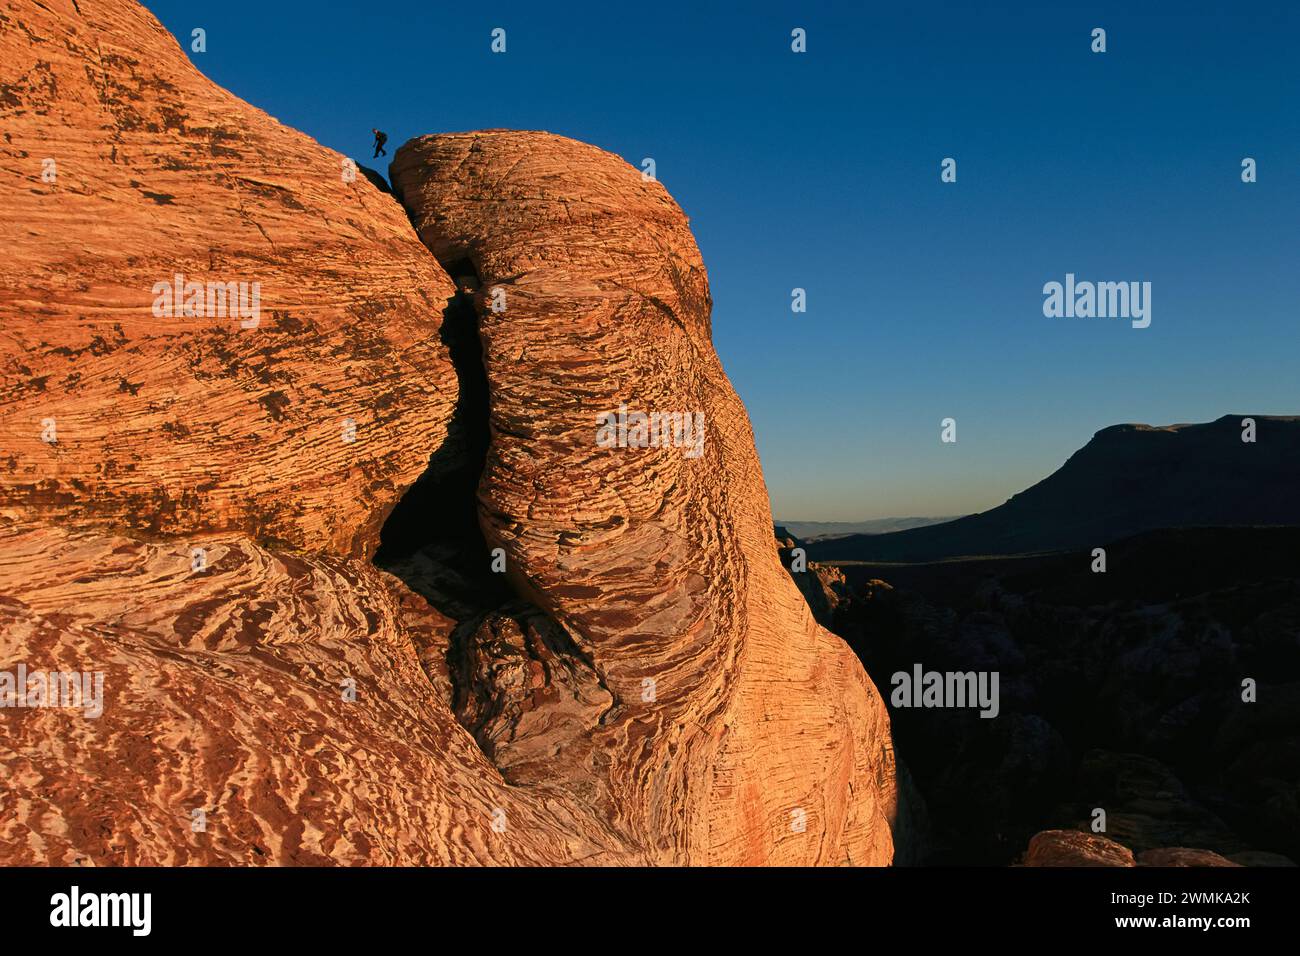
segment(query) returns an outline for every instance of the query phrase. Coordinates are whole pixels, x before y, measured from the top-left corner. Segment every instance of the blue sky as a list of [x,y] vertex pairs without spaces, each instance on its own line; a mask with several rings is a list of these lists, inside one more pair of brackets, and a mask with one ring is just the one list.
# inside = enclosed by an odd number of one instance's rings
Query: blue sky
[[[211,79],[324,144],[368,163],[371,126],[387,131],[390,151],[416,134],[495,127],[545,129],[608,148],[636,164],[653,156],[659,177],[689,216],[712,281],[714,344],[751,417],[776,515],[791,520],[842,520],[984,511],[1054,470],[1101,427],[1130,420],[1162,425],[1238,413],[1300,414],[1300,77],[1297,6],[1285,3],[1000,4],[994,11],[971,4],[767,3],[684,3],[474,4],[152,1],[146,5],[186,44],[194,26],[207,30],[207,52],[189,55]],[[1044,318],[1042,285],[1069,272],[1084,280],[1152,282],[1152,325],[1139,331],[1123,320]],[[1258,183],[1241,183],[1241,160],[1257,159]],[[507,30],[507,54],[489,52],[494,27]],[[1107,53],[1090,52],[1092,28],[1107,29]],[[957,159],[957,183],[939,181],[943,158]],[[944,417],[957,420],[957,443],[939,442]],[[794,287],[807,289],[808,312],[790,312]],[[807,30],[807,53],[789,49],[794,27]]]

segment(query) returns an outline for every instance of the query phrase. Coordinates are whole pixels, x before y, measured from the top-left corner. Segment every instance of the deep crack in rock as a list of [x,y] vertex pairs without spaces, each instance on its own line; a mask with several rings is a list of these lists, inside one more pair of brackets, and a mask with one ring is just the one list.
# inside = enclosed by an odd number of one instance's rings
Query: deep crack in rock
[[444,689],[454,714],[511,784],[542,780],[549,761],[599,722],[614,700],[563,625],[532,603],[516,595],[504,573],[504,558],[490,552],[479,524],[477,490],[490,444],[489,389],[479,336],[475,299],[480,283],[472,262],[464,257],[442,262],[457,288],[444,309],[440,335],[449,352],[458,381],[458,398],[445,441],[430,457],[428,469],[398,502],[382,528],[374,564],[399,578],[455,624],[443,653],[422,655],[431,682]]

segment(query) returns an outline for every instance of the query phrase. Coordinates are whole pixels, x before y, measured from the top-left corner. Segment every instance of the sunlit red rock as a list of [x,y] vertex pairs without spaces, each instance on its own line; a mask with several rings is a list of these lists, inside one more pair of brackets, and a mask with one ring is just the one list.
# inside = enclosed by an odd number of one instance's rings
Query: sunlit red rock
[[[1150,849],[1135,856],[1127,846],[1102,835],[1072,830],[1048,830],[1036,834],[1030,841],[1023,865],[1041,867],[1235,867],[1243,865],[1210,850],[1179,847]],[[1292,865],[1289,860],[1269,854],[1263,854],[1267,859],[1254,860],[1252,865]]]
[[1242,865],[1209,850],[1178,847],[1149,850],[1137,856],[1137,865],[1142,866],[1169,867],[1233,867]]
[[[0,170],[0,242],[5,250],[0,289],[0,516],[168,534],[207,530],[241,530],[263,540],[342,551],[364,550],[385,511],[418,475],[444,434],[456,390],[445,349],[434,334],[451,284],[418,243],[400,206],[345,164],[346,160],[203,78],[159,23],[134,2],[52,0],[8,5],[0,29]],[[258,317],[155,315],[156,285],[173,286],[178,275],[205,284],[244,282],[249,307],[258,282]]]
[[596,812],[557,792],[506,787],[490,761],[452,716],[448,699],[429,679],[420,659],[423,649],[444,641],[448,622],[397,582],[363,562],[271,552],[237,535],[208,536],[208,570],[191,573],[188,549],[172,539],[144,542],[124,536],[45,529],[0,534],[0,660],[48,670],[91,670],[103,673],[103,713],[90,719],[78,708],[6,708],[0,711],[0,763],[6,769],[0,817],[0,865],[364,864],[407,865],[618,863],[647,861]]
[[[601,149],[545,133],[489,131],[421,137],[398,150],[391,170],[394,188],[425,243],[453,276],[465,276],[475,298],[490,394],[491,441],[478,494],[487,545],[504,549],[516,589],[561,622],[615,703],[554,769],[572,781],[595,779],[621,827],[667,863],[888,863],[896,783],[884,705],[847,646],[816,624],[773,549],[771,518],[749,422],[709,342],[711,301],[703,263],[683,214],[660,184]],[[603,415],[679,413],[705,423],[702,443],[672,438],[647,448],[600,431]]]

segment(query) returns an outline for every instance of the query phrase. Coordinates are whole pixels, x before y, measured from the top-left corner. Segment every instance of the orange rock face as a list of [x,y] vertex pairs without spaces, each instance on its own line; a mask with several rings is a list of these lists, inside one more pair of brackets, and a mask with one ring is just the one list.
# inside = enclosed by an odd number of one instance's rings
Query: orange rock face
[[511,789],[454,717],[421,665],[420,651],[446,639],[446,620],[366,562],[264,550],[240,535],[206,536],[210,566],[190,573],[188,548],[167,539],[145,542],[124,536],[40,528],[0,534],[0,656],[9,670],[101,673],[103,693],[71,701],[78,706],[0,708],[0,761],[6,769],[0,815],[0,865],[378,864],[387,865],[536,864],[646,862],[597,812],[556,789]]
[[1153,867],[1233,867],[1242,865],[1212,851],[1201,849],[1175,847],[1177,848],[1161,848],[1147,851],[1137,857],[1137,865]]
[[[207,82],[150,14],[126,2],[10,3],[1,22],[0,236],[7,250],[0,277],[0,657],[28,670],[102,677],[99,698],[0,707],[0,764],[8,770],[0,818],[0,863],[549,864],[590,863],[888,864],[897,796],[884,703],[845,644],[818,626],[772,548],[771,520],[749,424],[710,344],[708,282],[684,216],[660,186],[606,152],[546,134],[497,132],[421,138],[399,152],[393,172],[408,213],[335,155]],[[260,309],[214,314],[206,283],[259,283]],[[672,414],[653,447],[617,426],[619,410]],[[159,300],[180,273],[181,303]]]
[[552,771],[576,782],[594,776],[621,826],[665,861],[699,863],[883,863],[892,855],[888,821],[895,807],[893,761],[884,706],[847,646],[816,624],[772,547],[772,521],[748,420],[710,345],[710,296],[703,264],[684,216],[662,187],[608,152],[545,133],[492,132],[421,137],[398,150],[392,180],[422,239],[453,276],[473,287],[490,396],[490,444],[478,493],[486,544],[503,549],[515,588],[561,622],[614,704],[571,742]]
[[[8,5],[0,35],[3,135],[0,145],[0,238],[7,253],[0,279],[0,514],[161,534],[237,529],[271,542],[358,552],[377,536],[379,519],[423,469],[430,449],[440,444],[455,396],[455,380],[436,330],[451,284],[414,237],[402,208],[344,165],[345,159],[208,82],[151,14],[132,3],[59,0]],[[177,274],[204,287],[200,315],[185,315],[186,296],[163,303],[154,286],[175,287]],[[243,282],[245,311],[232,310]]]

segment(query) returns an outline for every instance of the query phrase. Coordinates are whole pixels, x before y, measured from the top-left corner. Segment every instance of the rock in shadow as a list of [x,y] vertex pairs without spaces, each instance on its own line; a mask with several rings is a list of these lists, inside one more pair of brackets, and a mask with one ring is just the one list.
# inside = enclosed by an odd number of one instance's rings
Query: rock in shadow
[[371,168],[362,165],[358,165],[359,170],[371,184],[381,191],[389,195],[394,195],[392,188],[387,180],[382,174]]

